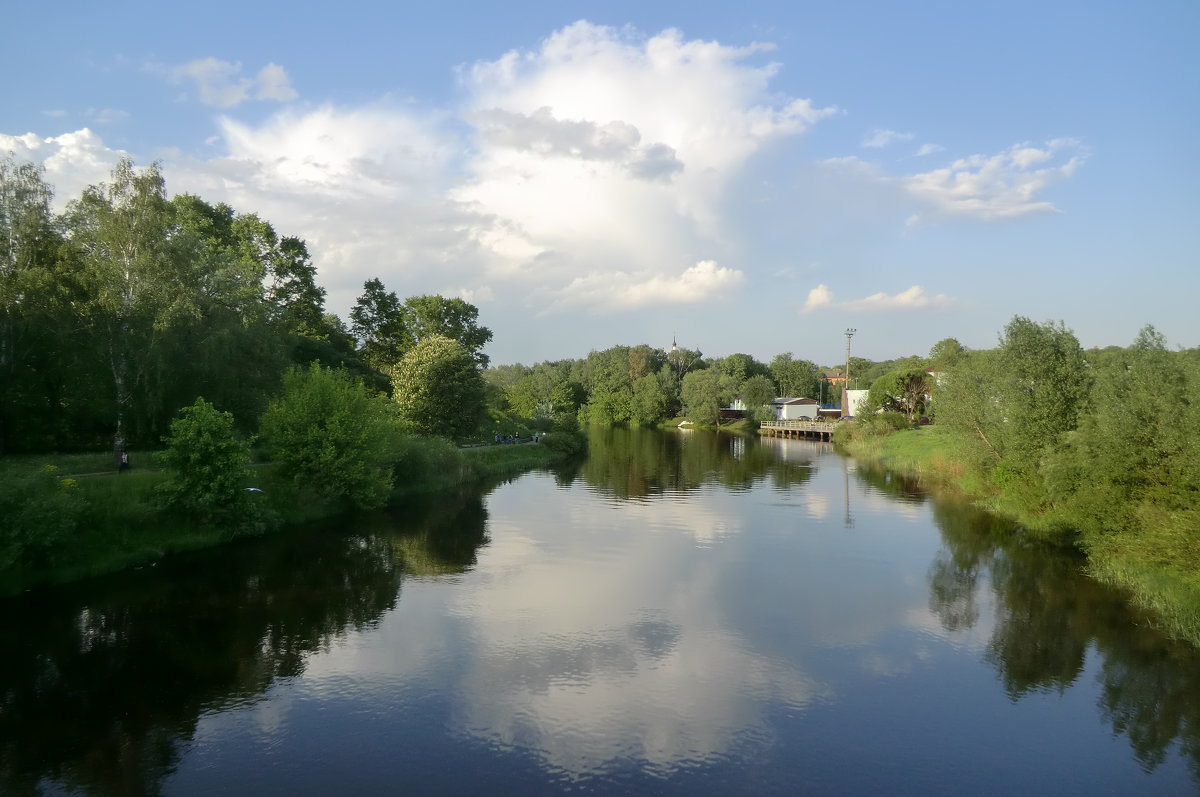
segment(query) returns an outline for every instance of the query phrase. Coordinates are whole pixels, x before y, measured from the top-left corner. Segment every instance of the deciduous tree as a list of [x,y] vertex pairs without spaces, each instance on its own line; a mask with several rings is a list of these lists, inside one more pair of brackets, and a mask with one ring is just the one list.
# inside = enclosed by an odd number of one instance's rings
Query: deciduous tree
[[361,356],[366,363],[382,373],[389,373],[411,347],[412,334],[404,307],[395,293],[386,290],[382,282],[376,277],[364,282],[364,293],[360,295],[350,313],[352,330],[359,342]]
[[424,295],[407,298],[404,303],[410,333],[415,344],[434,336],[443,336],[458,341],[468,352],[479,368],[487,368],[489,359],[481,350],[492,338],[491,330],[478,324],[478,309],[472,304],[458,298],[449,299],[436,295]]
[[408,430],[418,434],[443,436],[452,439],[463,439],[477,432],[484,414],[485,384],[477,366],[466,347],[457,341],[441,335],[434,335],[423,340],[404,356],[392,371],[393,395],[400,417]]

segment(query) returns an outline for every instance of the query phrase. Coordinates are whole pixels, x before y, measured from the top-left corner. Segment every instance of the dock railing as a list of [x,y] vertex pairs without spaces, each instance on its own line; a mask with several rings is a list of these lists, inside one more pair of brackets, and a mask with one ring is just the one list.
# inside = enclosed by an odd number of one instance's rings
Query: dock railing
[[765,421],[760,424],[759,433],[771,436],[818,437],[829,440],[839,424],[835,422],[800,420],[780,420],[778,421]]

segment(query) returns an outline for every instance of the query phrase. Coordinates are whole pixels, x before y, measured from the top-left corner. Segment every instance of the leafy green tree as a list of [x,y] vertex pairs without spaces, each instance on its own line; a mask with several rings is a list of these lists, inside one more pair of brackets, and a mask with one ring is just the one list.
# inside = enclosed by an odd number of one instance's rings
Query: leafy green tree
[[360,295],[350,313],[352,331],[359,341],[361,356],[367,364],[384,374],[389,373],[411,347],[412,335],[404,307],[395,293],[387,291],[378,277],[364,282],[364,293]]
[[652,425],[657,423],[665,417],[670,404],[670,398],[659,375],[655,373],[648,373],[633,381],[631,403],[631,422],[640,425]]
[[743,383],[741,391],[742,398],[746,405],[751,410],[765,406],[770,405],[775,396],[775,386],[771,379],[764,375],[758,374],[749,378]]
[[682,384],[683,376],[692,370],[703,366],[702,352],[679,347],[673,344],[666,354],[667,362],[675,376],[677,383]]
[[540,363],[521,376],[505,391],[509,404],[521,417],[533,419],[540,418],[554,420],[566,415],[574,415],[578,408],[577,388],[570,382],[567,369],[548,363]]
[[73,479],[59,479],[54,466],[46,466],[40,472],[4,474],[0,482],[0,571],[15,565],[45,565],[51,563],[62,546],[75,531],[84,508],[84,502]]
[[729,377],[735,391],[740,391],[742,384],[749,378],[756,375],[771,376],[769,367],[758,361],[752,355],[741,353],[735,353],[716,361],[712,365],[716,367],[720,373]]
[[1056,443],[1059,437],[1075,428],[1088,399],[1092,378],[1077,338],[1060,322],[1036,323],[1018,315],[1006,326],[999,349],[1003,373],[1001,397],[1011,429],[1009,448],[1016,456],[1032,455]]
[[967,350],[957,339],[950,337],[940,341],[931,348],[928,355],[929,365],[937,373],[953,367]]
[[869,411],[877,410],[903,412],[912,422],[925,413],[932,385],[929,375],[922,367],[892,371],[873,381],[868,391],[865,409]]
[[114,449],[123,448],[131,419],[146,427],[159,408],[160,390],[166,375],[171,331],[199,315],[195,265],[202,261],[200,238],[191,233],[180,233],[158,164],[139,171],[125,158],[113,168],[111,183],[88,187],[69,207],[70,243],[78,263],[77,277],[80,289],[72,304],[94,337],[96,352],[107,368],[111,389]]
[[820,371],[814,363],[808,360],[797,360],[788,352],[777,355],[770,364],[771,375],[778,390],[776,395],[784,397],[801,397],[818,398],[820,393]]
[[666,362],[666,353],[659,349],[656,349],[645,344],[640,344],[629,349],[629,379],[633,382],[649,374],[655,373],[661,369]]
[[[273,311],[273,320],[283,331],[299,336],[326,341],[330,340],[331,330],[326,318],[325,307],[326,291],[315,282],[316,270],[304,240],[291,236],[284,236],[269,250],[267,296]],[[237,229],[241,230],[252,221],[257,221],[256,217],[238,218]]]
[[402,434],[400,426],[389,401],[368,391],[364,385],[343,371],[323,368],[314,362],[307,368],[293,367],[284,378],[282,396],[270,405],[262,420],[262,433],[280,470],[299,489],[312,491],[325,500],[345,502],[355,507],[368,508],[382,505],[393,487],[392,472],[393,453]]
[[695,422],[706,424],[719,424],[719,409],[726,405],[729,399],[727,389],[722,383],[721,374],[715,369],[708,368],[689,373],[683,378],[682,397],[685,412],[688,418]]
[[1192,550],[1179,556],[1177,561],[1194,561],[1200,550],[1200,480],[1200,454],[1195,445],[1195,431],[1200,425],[1200,369],[1184,354],[1167,350],[1165,339],[1152,326],[1142,329],[1133,345],[1111,358],[1097,371],[1091,406],[1075,433],[1067,436],[1062,447],[1051,455],[1045,476],[1052,499],[1066,503],[1066,511],[1088,531],[1119,531],[1144,535],[1143,528],[1165,528],[1177,531],[1158,540],[1161,557],[1170,558],[1169,549],[1192,546]]
[[1043,453],[1056,445],[1061,436],[1074,429],[1087,402],[1092,378],[1077,338],[1059,322],[1038,324],[1018,315],[1005,327],[997,350],[965,353],[956,366],[942,377],[935,398],[939,423],[951,425],[982,441],[996,463],[1004,462],[1003,472],[1023,475],[1026,479],[1036,472]]
[[466,347],[457,341],[441,335],[434,335],[423,340],[404,356],[392,371],[393,397],[405,427],[416,434],[438,435],[455,439],[465,439],[478,431],[484,414],[485,383],[475,361]]
[[188,405],[199,393],[247,421],[261,415],[269,396],[277,392],[280,374],[288,364],[286,337],[276,326],[263,286],[273,256],[269,246],[274,240],[274,231],[262,221],[252,227],[262,235],[253,245],[243,237],[250,228],[246,216],[235,216],[232,208],[223,204],[211,205],[197,197],[184,194],[171,199],[178,235],[190,235],[199,242],[189,263],[195,283],[194,313],[180,319],[162,342],[171,364],[171,377],[161,391],[163,408]]
[[235,520],[237,513],[247,505],[247,494],[242,488],[249,473],[250,445],[235,432],[233,414],[219,411],[201,397],[192,404],[182,409],[170,426],[170,434],[163,440],[167,447],[155,456],[167,476],[157,489],[160,497],[166,507],[205,521]]
[[63,358],[55,356],[53,344],[62,338],[62,317],[56,310],[55,273],[56,251],[61,241],[50,210],[52,188],[43,180],[43,168],[7,157],[0,160],[0,453],[13,434],[27,433],[39,420],[34,417],[38,407],[47,405],[45,376],[54,364],[64,365]]
[[443,336],[458,341],[468,352],[479,368],[487,368],[489,359],[482,351],[483,347],[492,340],[492,331],[478,324],[478,309],[472,304],[457,298],[449,299],[436,295],[424,295],[407,298],[404,303],[408,326],[414,343],[418,343],[435,336]]
[[627,422],[631,419],[633,390],[630,374],[630,347],[616,346],[602,351],[592,351],[581,365],[579,376],[587,396],[586,406],[581,409],[581,419],[589,423],[604,425]]

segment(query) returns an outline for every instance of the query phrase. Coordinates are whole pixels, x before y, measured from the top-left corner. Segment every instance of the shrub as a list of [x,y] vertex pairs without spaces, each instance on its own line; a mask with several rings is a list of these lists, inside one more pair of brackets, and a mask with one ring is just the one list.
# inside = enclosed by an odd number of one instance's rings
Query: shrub
[[393,486],[393,465],[402,432],[392,405],[387,399],[370,393],[361,383],[342,371],[325,369],[314,362],[309,369],[292,368],[284,378],[283,395],[270,405],[262,420],[261,429],[273,458],[287,478],[298,488],[310,490],[324,500],[348,503],[357,508],[379,507],[385,502]]
[[243,486],[249,472],[246,467],[250,460],[250,444],[236,435],[232,413],[219,411],[201,397],[195,403],[181,410],[178,417],[171,422],[169,435],[163,439],[166,449],[155,456],[165,472],[165,479],[157,488],[158,499],[167,508],[206,522],[239,520],[253,513]]
[[58,479],[55,466],[46,465],[39,472],[24,474],[6,474],[0,481],[0,570],[16,565],[45,565],[51,563],[62,544],[76,529],[85,504],[73,479]]

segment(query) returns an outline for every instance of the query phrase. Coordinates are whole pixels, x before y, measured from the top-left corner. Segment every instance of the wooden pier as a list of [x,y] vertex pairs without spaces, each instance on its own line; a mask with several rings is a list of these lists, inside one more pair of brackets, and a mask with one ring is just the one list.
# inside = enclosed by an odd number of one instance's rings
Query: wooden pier
[[759,429],[759,435],[789,438],[804,438],[828,441],[832,439],[833,433],[837,427],[837,423],[801,420],[763,421]]

